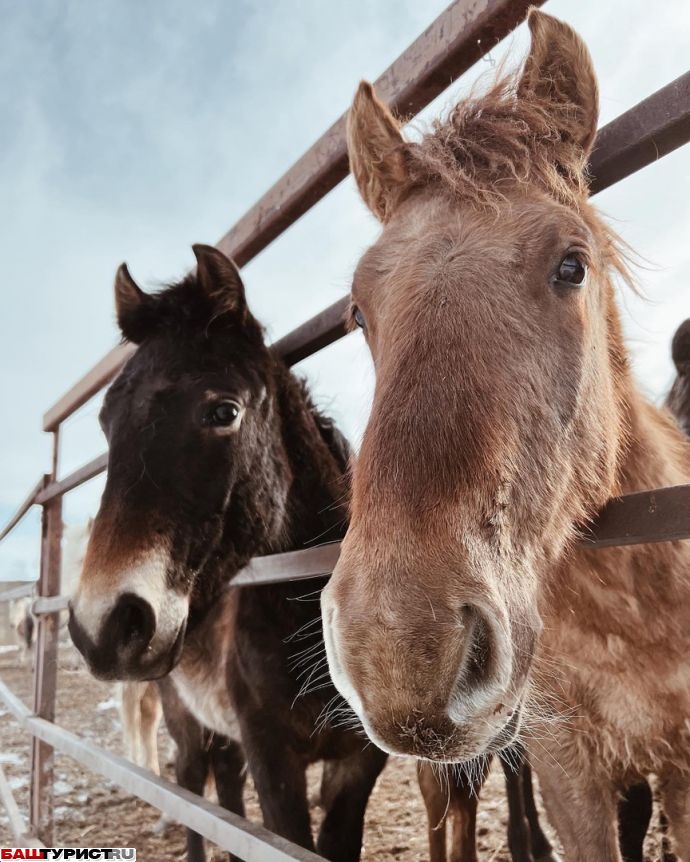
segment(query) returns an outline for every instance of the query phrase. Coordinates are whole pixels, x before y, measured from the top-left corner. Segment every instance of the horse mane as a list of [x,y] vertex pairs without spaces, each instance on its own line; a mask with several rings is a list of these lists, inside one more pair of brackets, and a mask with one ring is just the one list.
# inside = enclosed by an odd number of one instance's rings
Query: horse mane
[[631,268],[636,256],[633,250],[602,218],[586,205],[589,193],[588,152],[576,142],[583,110],[575,103],[550,101],[531,90],[520,89],[520,72],[499,73],[484,92],[472,94],[455,105],[444,118],[437,119],[419,143],[405,143],[404,152],[407,193],[433,185],[435,192],[482,207],[495,208],[499,217],[499,206],[514,196],[516,187],[537,187],[558,202],[580,213],[598,237],[606,262],[628,287],[638,293],[636,280]]
[[495,205],[505,200],[515,185],[536,185],[563,204],[579,209],[588,191],[587,152],[574,141],[581,121],[581,108],[571,103],[558,104],[531,91],[519,90],[519,75],[512,73],[499,75],[485,92],[460,101],[445,118],[434,121],[431,131],[419,142],[405,145],[405,168],[412,187],[440,184],[450,195],[484,205]]
[[334,459],[341,473],[345,474],[349,472],[350,461],[353,451],[349,441],[336,425],[335,420],[324,413],[316,406],[309,390],[307,379],[300,377],[295,377],[301,395],[304,400],[306,408],[313,418],[320,436]]

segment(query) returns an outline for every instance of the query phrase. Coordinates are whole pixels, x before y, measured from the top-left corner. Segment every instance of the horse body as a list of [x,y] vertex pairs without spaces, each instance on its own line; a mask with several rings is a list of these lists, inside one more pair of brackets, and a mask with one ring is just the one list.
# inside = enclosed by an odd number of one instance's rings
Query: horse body
[[615,808],[622,789],[655,771],[680,857],[690,861],[690,761],[687,718],[690,707],[690,549],[685,542],[592,551],[575,544],[583,526],[611,496],[689,481],[690,448],[670,416],[648,404],[633,384],[615,301],[613,275],[629,278],[618,239],[588,202],[586,165],[596,134],[599,92],[587,48],[568,26],[535,10],[529,16],[533,43],[521,73],[462,103],[417,144],[405,141],[398,122],[365,83],[359,89],[348,122],[350,165],[365,202],[384,224],[380,238],[361,260],[353,279],[351,325],[363,327],[377,369],[373,407],[353,474],[351,521],[333,577],[322,595],[324,633],[333,681],[383,750],[439,761],[462,761],[503,748],[522,735],[569,862],[619,862]]
[[187,638],[179,663],[170,674],[181,700],[204,727],[211,731],[239,741],[240,732],[233,704],[227,686],[228,667],[233,649],[234,623],[231,603],[224,597],[208,612],[203,621]]
[[[121,268],[116,283],[118,318],[124,335],[141,346],[107,393],[101,417],[110,445],[108,480],[87,552],[82,577],[71,607],[70,632],[93,672],[104,678],[147,679],[171,675],[179,700],[193,715],[200,731],[183,734],[192,753],[200,736],[219,734],[229,743],[232,762],[217,791],[237,811],[242,797],[235,757],[241,739],[268,829],[313,849],[304,770],[313,760],[330,760],[324,790],[329,803],[316,846],[328,859],[355,860],[360,854],[365,806],[387,756],[369,744],[358,729],[334,726],[347,718],[325,670],[325,656],[311,681],[309,675],[323,648],[317,595],[303,602],[305,591],[323,586],[321,581],[227,590],[227,582],[255,555],[297,549],[317,540],[339,537],[342,530],[341,497],[346,493],[347,445],[329,421],[317,413],[299,380],[265,347],[262,329],[247,310],[243,288],[235,266],[214,248],[196,246],[197,273],[154,297],[143,294]],[[197,785],[208,770],[202,757],[196,770],[186,755],[182,780]],[[296,651],[307,649],[305,669],[291,665]],[[222,748],[213,767],[217,785]]]

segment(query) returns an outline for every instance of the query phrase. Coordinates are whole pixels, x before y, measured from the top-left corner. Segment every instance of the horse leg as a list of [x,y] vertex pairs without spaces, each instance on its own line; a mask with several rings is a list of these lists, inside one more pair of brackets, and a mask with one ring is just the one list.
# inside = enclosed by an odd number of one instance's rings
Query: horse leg
[[661,834],[661,854],[659,862],[678,862],[676,855],[672,852],[671,843],[669,836],[669,827],[668,820],[663,810],[659,812],[659,826]]
[[479,760],[470,762],[457,771],[451,767],[447,769],[449,793],[449,810],[452,818],[451,845],[450,858],[452,862],[477,862],[476,829],[476,820],[479,795],[488,774],[491,763],[491,757],[487,756]]
[[524,803],[524,812],[528,825],[531,843],[531,849],[535,862],[559,862],[559,857],[555,853],[549,840],[542,829],[535,801],[531,766],[524,755],[524,749],[520,746],[522,790]]
[[[157,681],[167,728],[177,747],[177,754],[175,760],[175,772],[178,785],[198,795],[203,796],[210,765],[207,744],[210,736],[182,703],[172,681],[168,676]],[[190,829],[186,829],[187,862],[206,862],[206,856],[203,837]]]
[[627,788],[620,800],[618,806],[618,821],[619,841],[621,852],[624,862],[644,862],[643,844],[652,815],[653,806],[652,791],[647,781],[642,781]]
[[660,788],[663,810],[669,824],[672,842],[672,849],[683,862],[690,860],[690,776],[675,770],[669,770],[660,776]]
[[430,862],[446,862],[447,857],[446,844],[446,826],[450,791],[448,785],[451,779],[445,767],[435,767],[439,770],[443,768],[446,772],[445,781],[447,790],[444,791],[443,783],[429,761],[417,761],[417,768],[418,782],[425,806],[427,815],[427,819]]
[[306,786],[306,762],[290,743],[291,735],[288,728],[276,724],[275,718],[264,713],[250,713],[238,711],[242,738],[249,767],[259,799],[265,827],[271,831],[309,850],[314,850]]
[[514,750],[517,759],[517,763],[511,759],[500,758],[504,774],[508,807],[508,844],[513,862],[534,862],[534,857],[532,853],[532,839],[530,827],[527,817],[524,791],[523,772],[526,764],[523,753],[517,746]]
[[126,756],[129,760],[137,765],[142,766],[141,747],[141,713],[140,706],[142,689],[148,683],[130,682],[122,682],[121,687],[121,717],[124,747]]
[[155,683],[149,682],[141,695],[140,708],[141,742],[143,750],[143,764],[155,774],[160,776],[157,739],[158,728],[162,717],[162,706],[158,688]]
[[[215,735],[209,749],[209,756],[214,776],[219,803],[224,808],[243,817],[245,816],[243,793],[246,780],[246,762],[241,744],[237,741]],[[235,857],[229,856],[229,861]]]
[[[591,762],[582,762],[564,740],[564,748],[551,751],[545,757],[542,751],[538,759],[532,758],[531,762],[538,774],[542,795],[549,819],[557,831],[567,862],[623,862],[619,851],[616,824],[616,790],[608,777],[602,774],[594,775]],[[567,773],[558,765],[560,761],[569,763]]]
[[[179,746],[175,767],[177,785],[203,797],[209,770],[208,754],[200,745],[198,749],[194,746]],[[187,827],[186,832],[187,862],[206,862],[206,855],[203,837]]]
[[372,745],[360,752],[345,759],[330,763],[326,781],[322,789],[322,803],[325,809],[325,816],[320,829],[316,847],[319,854],[332,862],[356,862],[360,859],[366,806],[375,783],[387,760],[387,755]]

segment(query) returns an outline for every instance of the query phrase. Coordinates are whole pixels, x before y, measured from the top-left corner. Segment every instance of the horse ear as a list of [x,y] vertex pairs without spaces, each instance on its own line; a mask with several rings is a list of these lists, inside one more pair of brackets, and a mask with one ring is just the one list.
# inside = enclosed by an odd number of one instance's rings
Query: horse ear
[[686,319],[679,327],[674,335],[672,342],[672,358],[679,375],[686,375],[690,376],[690,319]]
[[124,338],[135,344],[141,343],[151,330],[152,326],[151,310],[151,298],[139,288],[131,276],[124,262],[117,270],[114,287],[117,322]]
[[588,48],[578,34],[565,23],[533,8],[527,18],[531,35],[531,46],[518,87],[518,96],[525,96],[531,93],[553,105],[554,118],[564,140],[571,140],[589,154],[596,135],[598,116],[598,86],[593,64]]
[[390,216],[407,177],[405,162],[404,140],[399,123],[388,108],[377,97],[370,82],[361,81],[347,119],[347,137],[350,168],[363,199],[372,212],[380,221],[385,222]]
[[219,250],[214,247],[202,244],[194,244],[192,248],[197,261],[197,282],[203,292],[220,312],[238,314],[242,315],[246,309],[246,299],[244,287],[239,270],[234,262]]

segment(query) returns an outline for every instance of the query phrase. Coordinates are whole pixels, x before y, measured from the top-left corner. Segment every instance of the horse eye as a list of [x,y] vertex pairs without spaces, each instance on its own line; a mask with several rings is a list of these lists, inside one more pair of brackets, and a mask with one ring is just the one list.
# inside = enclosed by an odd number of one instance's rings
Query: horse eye
[[355,305],[352,309],[352,316],[356,324],[359,328],[364,329],[366,325],[365,319],[363,314],[359,307]]
[[584,282],[587,274],[587,269],[586,265],[578,254],[574,253],[569,253],[563,259],[559,265],[555,278],[556,282],[579,288]]
[[216,427],[226,427],[233,424],[240,414],[240,409],[239,405],[231,401],[226,401],[215,404],[211,407],[206,414],[203,421],[204,425]]

